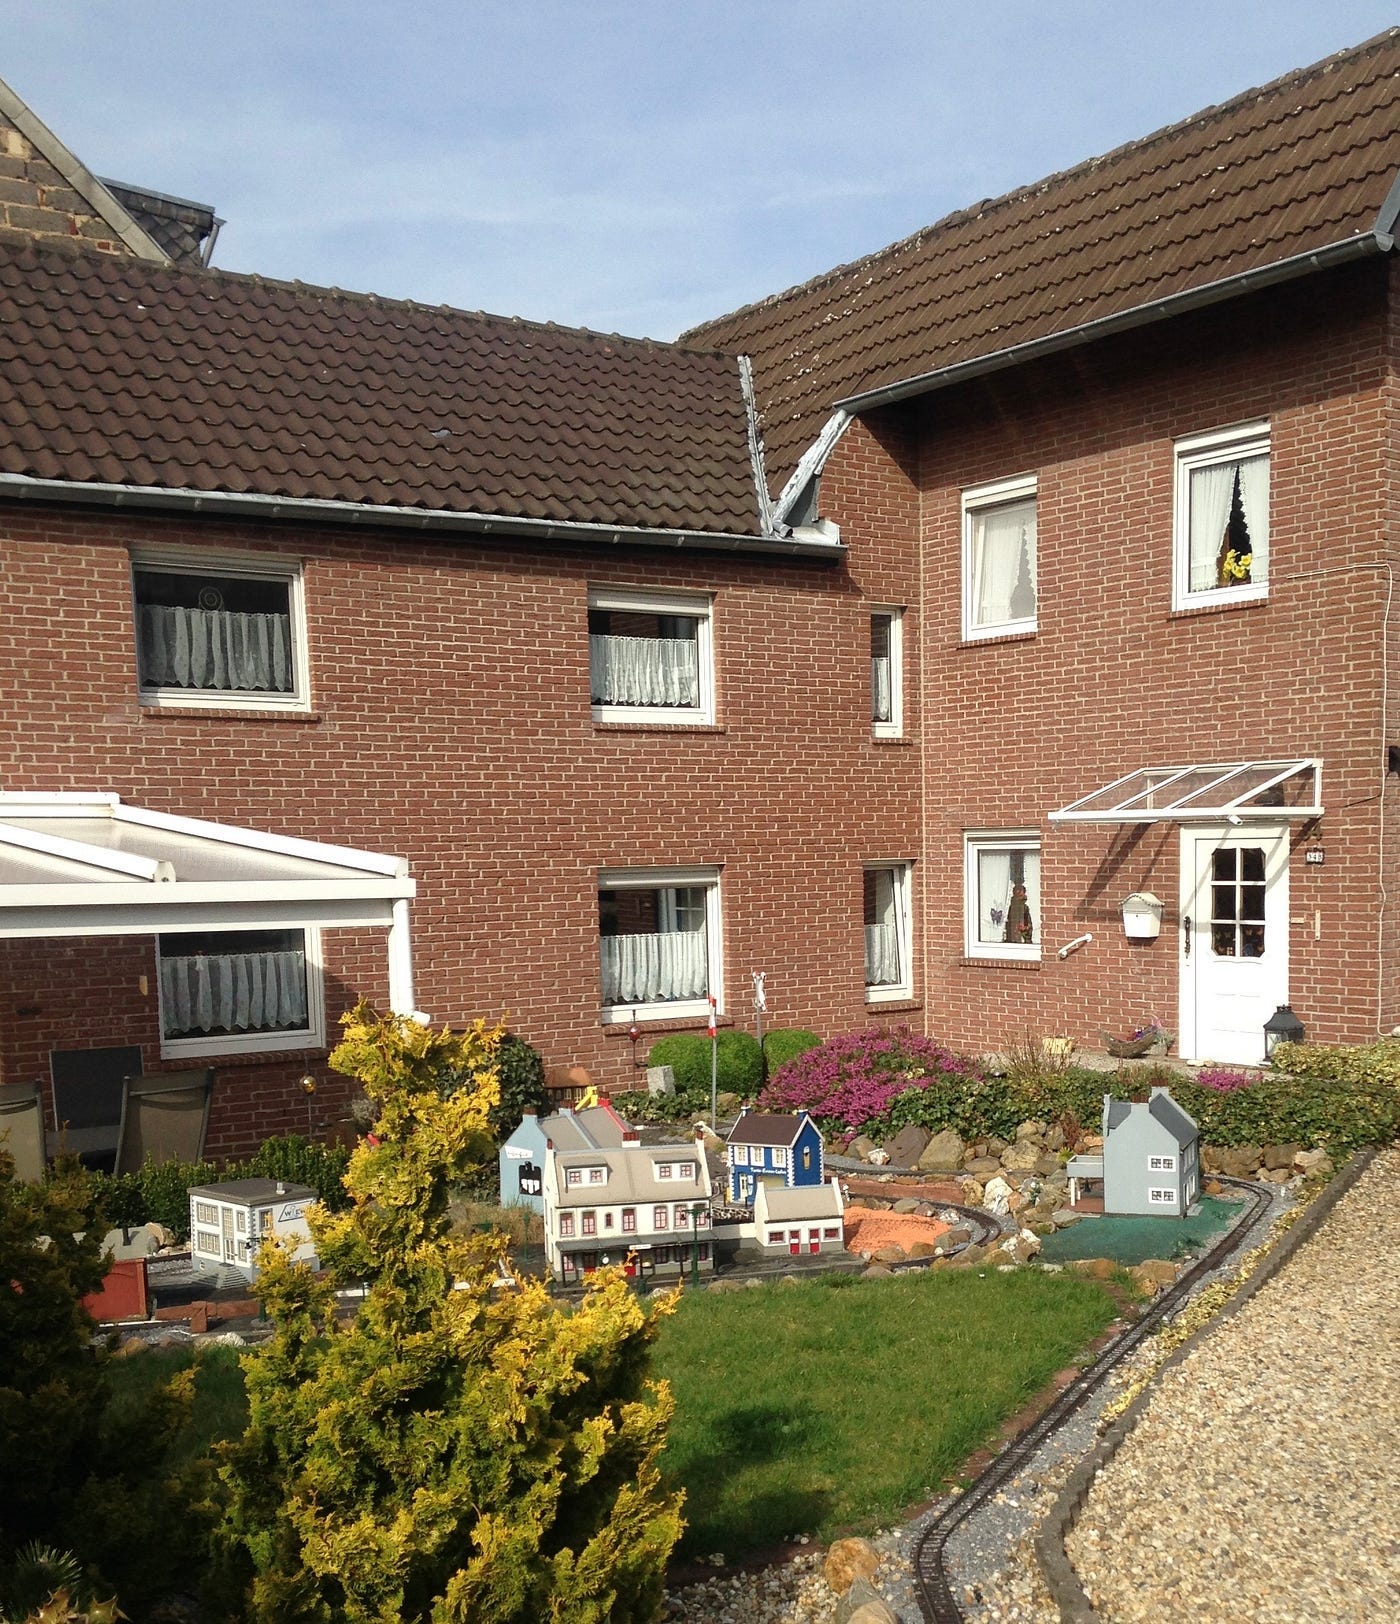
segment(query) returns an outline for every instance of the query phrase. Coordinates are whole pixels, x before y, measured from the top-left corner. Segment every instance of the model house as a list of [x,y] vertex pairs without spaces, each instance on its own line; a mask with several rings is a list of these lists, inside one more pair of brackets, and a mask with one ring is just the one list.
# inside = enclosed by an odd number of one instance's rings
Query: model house
[[760,1184],[780,1188],[815,1187],[824,1183],[823,1146],[820,1132],[807,1112],[792,1114],[755,1112],[745,1105],[726,1141],[728,1196],[732,1202],[753,1205]]
[[[324,1066],[341,1013],[359,999],[453,1023],[504,1010],[551,1067],[580,1066],[603,1087],[633,1087],[654,1036],[743,1020],[751,973],[764,973],[771,1019],[831,1034],[896,1020],[975,1052],[1028,1028],[1081,1043],[1160,1011],[1186,1057],[1258,1062],[1266,1019],[1287,1003],[1319,1040],[1363,1041],[1400,1023],[1400,841],[1393,836],[1400,702],[1385,675],[1393,618],[1397,211],[1400,207],[1400,34],[1394,31],[1090,162],[943,219],[915,236],[663,345],[222,273],[201,264],[215,217],[189,205],[193,255],[87,171],[11,92],[0,98],[0,142],[30,201],[0,221],[0,519],[5,565],[0,787],[43,808],[0,807],[0,1066],[8,1083],[77,1073],[212,1067],[211,1154],[305,1125],[304,1074],[330,1111],[349,1086]],[[1125,900],[1160,898],[1155,936],[1128,925]],[[145,819],[133,869],[122,831]]]
[[616,1264],[641,1277],[678,1278],[693,1266],[706,1273],[713,1271],[710,1213],[711,1182],[701,1145],[644,1146],[630,1142],[618,1148],[561,1149],[549,1144],[544,1165],[544,1219],[546,1259],[554,1278],[565,1284],[576,1283],[599,1267]]
[[815,1185],[785,1186],[761,1180],[754,1186],[753,1215],[755,1238],[760,1248],[768,1254],[811,1255],[844,1250],[844,1200],[839,1181],[833,1180]]
[[1123,1101],[1104,1096],[1102,1126],[1103,1146],[1101,1155],[1076,1155],[1066,1166],[1070,1181],[1070,1205],[1077,1205],[1083,1187],[1100,1188],[1103,1212],[1111,1214],[1144,1214],[1183,1217],[1199,1194],[1199,1132],[1196,1122],[1175,1101],[1165,1087],[1152,1086],[1145,1101]]
[[544,1211],[544,1170],[547,1150],[551,1146],[561,1151],[604,1149],[618,1149],[639,1143],[639,1135],[606,1101],[589,1109],[564,1108],[543,1118],[531,1112],[524,1115],[520,1124],[503,1143],[498,1154],[501,1204],[524,1206],[539,1214]]
[[306,1218],[307,1211],[317,1200],[316,1192],[309,1187],[266,1178],[248,1178],[190,1188],[190,1261],[196,1272],[215,1273],[227,1267],[251,1281],[258,1275],[258,1251],[265,1239],[275,1238],[291,1245],[293,1260],[317,1263],[315,1247]]

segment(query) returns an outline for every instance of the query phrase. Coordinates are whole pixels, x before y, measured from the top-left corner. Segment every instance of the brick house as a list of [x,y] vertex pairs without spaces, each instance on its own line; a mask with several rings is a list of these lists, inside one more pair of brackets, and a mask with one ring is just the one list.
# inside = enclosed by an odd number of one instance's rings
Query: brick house
[[[663,345],[212,272],[123,241],[15,216],[0,234],[1,789],[115,795],[138,808],[398,859],[413,883],[413,974],[392,987],[382,936],[366,923],[252,924],[230,943],[207,917],[52,938],[5,929],[22,863],[0,871],[0,1064],[6,1081],[47,1080],[54,1052],[126,1045],[157,1070],[198,1044],[216,1070],[208,1148],[218,1154],[306,1121],[301,1074],[318,1075],[323,1110],[344,1086],[323,1068],[337,1015],[361,994],[455,1022],[502,1010],[551,1065],[577,1064],[615,1088],[635,1075],[627,1031],[700,1030],[713,994],[723,1023],[744,1022],[750,971],[765,972],[770,1022],[835,1032],[894,1018],[974,1049],[1031,1031],[1092,1039],[1161,1014],[1188,1055],[1257,1060],[1264,1018],[1287,1001],[1318,1038],[1362,1040],[1400,1021],[1396,917],[1392,567],[1398,494],[1393,231],[1400,160],[1400,35],[1394,32]],[[301,1029],[171,1025],[161,961],[203,956],[253,965],[300,954],[317,1019]],[[44,129],[36,122],[0,153],[0,181],[35,186]],[[1164,899],[1160,936],[1128,941],[1118,905],[1137,891]]]

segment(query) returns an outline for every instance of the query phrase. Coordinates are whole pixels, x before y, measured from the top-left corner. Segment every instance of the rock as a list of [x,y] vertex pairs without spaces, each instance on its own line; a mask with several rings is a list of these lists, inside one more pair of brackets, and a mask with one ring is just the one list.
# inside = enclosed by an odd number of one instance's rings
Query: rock
[[952,1180],[944,1181],[940,1180],[928,1183],[924,1189],[924,1198],[926,1202],[961,1205],[966,1203],[963,1184]]
[[1136,1284],[1141,1293],[1148,1298],[1154,1297],[1162,1289],[1158,1283],[1142,1273],[1140,1266],[1133,1266],[1127,1271]]
[[1012,1193],[1012,1188],[1009,1183],[1000,1177],[995,1177],[988,1182],[984,1190],[983,1204],[987,1211],[999,1216],[1008,1214],[1009,1204]]
[[1084,1134],[1081,1139],[1079,1148],[1086,1153],[1102,1150],[1104,1141],[1102,1134]]
[[907,1255],[903,1246],[891,1243],[878,1248],[872,1255],[872,1261],[879,1263],[888,1264],[900,1263],[906,1260]]
[[1041,1247],[1041,1240],[1028,1229],[1022,1229],[1017,1234],[1006,1239],[1000,1244],[999,1251],[1016,1264],[1025,1264],[1039,1254]]
[[976,1180],[969,1180],[963,1185],[959,1204],[974,1207],[980,1206],[984,1199],[984,1187],[982,1183]]
[[1057,1230],[1067,1228],[1081,1221],[1081,1214],[1070,1208],[1056,1208],[1050,1215],[1051,1222]]
[[131,1357],[148,1351],[148,1344],[139,1337],[127,1337],[122,1339],[118,1346],[113,1350],[113,1357],[122,1358]]
[[1033,1120],[1028,1120],[1018,1125],[1015,1136],[1017,1143],[1031,1141],[1043,1145],[1048,1124]]
[[911,1259],[922,1259],[932,1257],[939,1254],[939,1247],[933,1242],[921,1240],[912,1242],[907,1248],[907,1256]]
[[1041,1156],[1041,1149],[1031,1139],[1021,1139],[1003,1151],[1000,1158],[1003,1169],[1028,1172],[1035,1168]]
[[861,1273],[861,1278],[869,1279],[874,1278],[882,1278],[891,1276],[892,1271],[887,1265],[872,1261]]
[[1159,1285],[1169,1285],[1175,1282],[1178,1273],[1176,1264],[1163,1259],[1148,1259],[1136,1267],[1134,1273]]
[[850,1589],[857,1579],[867,1579],[875,1573],[881,1562],[881,1556],[868,1541],[858,1538],[837,1539],[828,1549],[823,1565],[823,1576],[832,1590],[843,1597]]
[[1246,1178],[1251,1178],[1259,1170],[1262,1160],[1262,1150],[1254,1144],[1220,1149],[1218,1170],[1227,1176]]
[[1324,1149],[1299,1150],[1294,1157],[1294,1166],[1300,1172],[1306,1175],[1329,1176],[1333,1170],[1332,1160]]
[[1111,1279],[1118,1267],[1112,1260],[1102,1257],[1071,1260],[1067,1266],[1075,1273],[1091,1279],[1104,1280]]
[[941,1245],[945,1251],[950,1251],[957,1247],[964,1246],[971,1242],[972,1231],[964,1226],[954,1226],[941,1238]]
[[914,1125],[909,1125],[899,1130],[885,1145],[891,1165],[901,1167],[916,1167],[931,1137],[927,1129]]
[[1199,1158],[1203,1174],[1221,1172],[1221,1153],[1219,1149],[1211,1145],[1202,1143],[1199,1147]]
[[1281,1168],[1262,1170],[1258,1176],[1262,1181],[1266,1181],[1276,1184],[1287,1184],[1292,1176],[1291,1163],[1290,1166]]
[[1047,1154],[1037,1158],[1033,1169],[1036,1174],[1043,1178],[1049,1178],[1059,1172],[1061,1165],[1057,1156]]
[[987,1156],[980,1156],[967,1161],[965,1165],[965,1171],[980,1181],[994,1176],[1000,1171],[1001,1165],[1000,1159]]
[[855,1581],[840,1602],[833,1616],[834,1624],[899,1624],[898,1618],[868,1579],[860,1578]]
[[980,1244],[973,1244],[966,1247],[954,1257],[949,1260],[952,1265],[970,1267],[980,1265],[986,1261],[989,1250],[987,1246]]
[[1007,1147],[1008,1142],[1003,1139],[993,1136],[986,1141],[985,1154],[989,1157],[999,1159],[1001,1154]]
[[895,1214],[903,1215],[916,1213],[926,1204],[916,1198],[906,1197],[894,1202],[892,1209]]
[[1063,1130],[1059,1125],[1054,1125],[1049,1128],[1044,1137],[1045,1148],[1052,1152],[1057,1152],[1065,1147],[1065,1135]]
[[1270,1144],[1263,1147],[1262,1158],[1263,1165],[1267,1170],[1292,1169],[1300,1147],[1295,1144]]
[[867,1160],[876,1147],[874,1141],[864,1135],[859,1135],[851,1141],[847,1148],[846,1154],[853,1159]]
[[1203,1188],[1205,1194],[1218,1197],[1224,1193],[1224,1187],[1215,1178],[1208,1178],[1205,1182]]
[[923,1171],[942,1172],[954,1172],[961,1166],[965,1151],[965,1143],[957,1133],[950,1129],[945,1129],[929,1139],[917,1162],[917,1166]]
[[883,1149],[872,1149],[866,1158],[870,1164],[877,1166],[885,1166],[889,1161],[889,1153]]
[[167,1227],[157,1222],[151,1221],[145,1227],[155,1241],[157,1249],[177,1248],[181,1245],[175,1233]]

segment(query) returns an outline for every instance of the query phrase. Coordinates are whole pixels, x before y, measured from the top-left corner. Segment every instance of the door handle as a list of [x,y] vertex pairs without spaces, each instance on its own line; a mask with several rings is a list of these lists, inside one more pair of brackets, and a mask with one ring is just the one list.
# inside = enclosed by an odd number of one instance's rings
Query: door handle
[[1184,934],[1184,957],[1189,958],[1191,953],[1192,923],[1191,915],[1182,915],[1182,923]]

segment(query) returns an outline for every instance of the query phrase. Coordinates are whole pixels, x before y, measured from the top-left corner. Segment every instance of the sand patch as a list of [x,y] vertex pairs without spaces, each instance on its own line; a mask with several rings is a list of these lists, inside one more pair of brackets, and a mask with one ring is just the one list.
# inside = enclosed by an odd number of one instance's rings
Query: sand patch
[[888,1245],[898,1245],[906,1248],[918,1241],[937,1243],[951,1227],[935,1218],[875,1209],[850,1207],[844,1212],[846,1251],[854,1253],[870,1253]]

